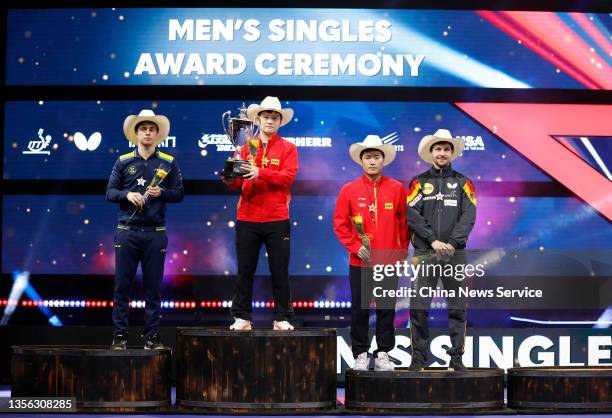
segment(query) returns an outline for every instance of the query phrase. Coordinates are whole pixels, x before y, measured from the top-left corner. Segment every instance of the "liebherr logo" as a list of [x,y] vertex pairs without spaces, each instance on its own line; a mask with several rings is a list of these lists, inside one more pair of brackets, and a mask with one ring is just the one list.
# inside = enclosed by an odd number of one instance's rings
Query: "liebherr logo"
[[285,137],[283,138],[291,142],[297,146],[295,147],[304,147],[323,148],[327,148],[332,147],[332,138],[328,137]]

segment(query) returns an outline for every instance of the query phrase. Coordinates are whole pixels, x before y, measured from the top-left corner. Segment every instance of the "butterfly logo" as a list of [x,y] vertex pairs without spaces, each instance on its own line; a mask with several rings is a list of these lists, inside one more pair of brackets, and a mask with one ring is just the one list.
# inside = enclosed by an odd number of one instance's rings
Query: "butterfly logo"
[[84,134],[80,132],[76,132],[73,137],[74,139],[74,143],[80,151],[93,151],[97,149],[101,142],[102,136],[100,132],[95,132],[88,137],[90,138],[86,138]]

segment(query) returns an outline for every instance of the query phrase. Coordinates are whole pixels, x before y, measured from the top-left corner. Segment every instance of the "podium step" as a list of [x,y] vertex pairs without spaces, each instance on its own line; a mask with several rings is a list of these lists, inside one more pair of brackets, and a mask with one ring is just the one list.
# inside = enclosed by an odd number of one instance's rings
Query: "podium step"
[[246,331],[230,331],[225,329],[177,328],[177,408],[226,412],[256,412],[264,410],[300,412],[327,410],[336,408],[336,329],[298,329],[291,331],[258,330]]
[[171,349],[158,350],[130,349],[123,351],[114,351],[106,347],[84,346],[15,346],[12,354],[11,397],[75,397],[77,411],[96,412],[134,412],[144,410],[166,409],[171,403],[170,373],[171,363]]
[[598,412],[612,412],[612,367],[581,367],[532,367],[508,369],[508,407],[515,409],[534,409],[550,411],[581,412],[593,411]]
[[427,368],[418,372],[409,371],[405,368],[399,368],[392,372],[347,370],[345,379],[346,395],[345,407],[349,410],[368,413],[413,412],[451,413],[472,412],[502,409],[504,405],[503,387],[504,383],[504,371],[500,369],[483,369],[471,368],[462,372],[451,371],[445,368]]

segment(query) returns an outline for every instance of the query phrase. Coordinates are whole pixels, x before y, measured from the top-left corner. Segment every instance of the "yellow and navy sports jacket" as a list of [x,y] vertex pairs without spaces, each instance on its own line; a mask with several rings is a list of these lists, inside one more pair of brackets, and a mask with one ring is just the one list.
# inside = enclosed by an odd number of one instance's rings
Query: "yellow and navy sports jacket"
[[161,227],[165,225],[165,202],[180,202],[184,196],[181,174],[175,158],[158,150],[146,160],[139,155],[136,147],[132,152],[120,156],[113,167],[106,191],[106,199],[111,202],[119,203],[118,222],[124,225],[137,208],[127,200],[127,192],[138,192],[144,195],[154,176],[156,168],[165,168],[168,173],[159,186],[162,190],[160,197],[156,198],[149,197],[144,208],[136,213],[129,223],[130,226]]
[[476,193],[472,183],[464,174],[454,171],[450,165],[439,170],[433,167],[429,170],[414,177],[410,183],[407,199],[407,223],[414,232],[411,240],[415,249],[420,250],[431,249],[431,243],[436,240],[451,244],[457,249],[464,249],[469,235],[474,225],[476,217]]

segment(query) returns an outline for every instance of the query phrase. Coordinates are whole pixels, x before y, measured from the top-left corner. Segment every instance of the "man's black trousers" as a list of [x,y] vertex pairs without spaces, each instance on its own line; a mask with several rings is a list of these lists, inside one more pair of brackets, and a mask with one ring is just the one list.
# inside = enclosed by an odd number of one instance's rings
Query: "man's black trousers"
[[351,292],[351,337],[352,351],[355,358],[360,354],[368,351],[370,347],[369,336],[369,327],[370,305],[372,300],[376,300],[376,333],[377,351],[389,352],[395,347],[395,330],[394,326],[395,308],[395,298],[375,298],[373,292],[374,286],[379,286],[385,289],[395,289],[397,285],[397,277],[386,278],[380,282],[375,282],[372,278],[374,269],[366,267],[349,266],[349,277]]
[[[428,296],[428,289],[436,289],[439,278],[442,282],[443,288],[447,290],[454,290],[455,297],[447,299],[449,336],[451,341],[451,346],[446,352],[451,357],[463,355],[465,338],[467,332],[466,321],[467,314],[465,297],[460,296],[459,288],[466,287],[464,283],[452,277],[434,275],[421,275],[414,280],[412,287],[417,297],[411,298],[410,321],[410,334],[413,359],[422,363],[426,363],[428,350],[429,334],[429,327],[428,318],[432,297]],[[421,265],[437,265],[444,268],[447,264],[455,265],[465,263],[465,256],[455,253],[451,260],[445,262],[433,259]],[[428,257],[430,252],[416,250],[414,256]]]
[[283,221],[259,222],[236,221],[236,248],[238,267],[238,274],[232,303],[231,312],[234,317],[252,321],[252,305],[254,277],[257,267],[261,246],[265,244],[268,255],[269,268],[271,275],[274,304],[274,319],[278,321],[288,320],[293,314],[289,283],[290,233],[290,223],[288,219]]

